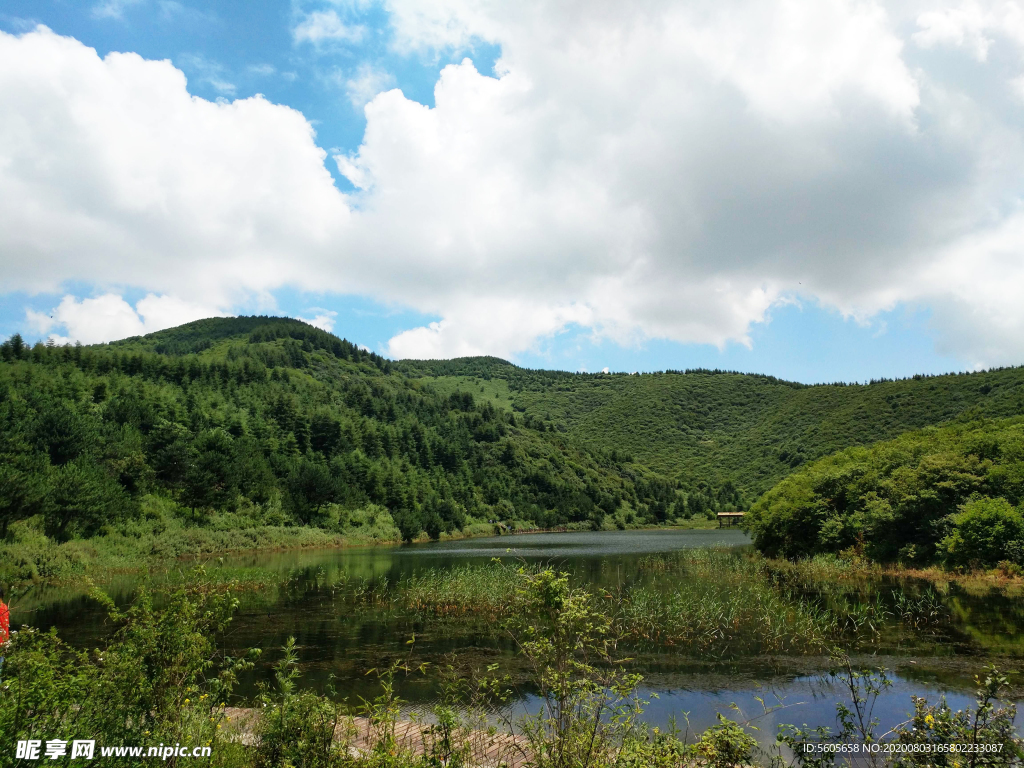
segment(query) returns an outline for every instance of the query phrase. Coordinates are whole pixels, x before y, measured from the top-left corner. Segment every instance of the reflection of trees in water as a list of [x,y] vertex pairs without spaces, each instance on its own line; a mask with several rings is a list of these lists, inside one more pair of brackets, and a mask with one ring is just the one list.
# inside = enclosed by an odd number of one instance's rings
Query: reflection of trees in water
[[1024,600],[1009,597],[993,587],[986,595],[971,594],[951,584],[947,603],[954,618],[955,629],[960,633],[978,650],[985,653],[1019,657],[1024,656],[1024,646],[1021,642],[1021,629],[1024,625]]

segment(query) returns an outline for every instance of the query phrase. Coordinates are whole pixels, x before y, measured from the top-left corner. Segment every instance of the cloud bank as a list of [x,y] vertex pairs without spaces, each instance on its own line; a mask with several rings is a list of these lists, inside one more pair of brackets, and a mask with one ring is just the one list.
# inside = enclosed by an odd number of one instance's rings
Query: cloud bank
[[[366,132],[357,152],[328,159],[302,114],[258,97],[214,104],[189,95],[184,75],[170,64],[123,53],[106,56],[42,28],[19,37],[0,33],[0,250],[7,290],[57,291],[65,281],[87,281],[110,295],[63,301],[53,319],[94,339],[149,330],[201,312],[223,312],[281,287],[362,294],[436,315],[442,320],[391,338],[392,356],[514,355],[571,326],[626,345],[654,338],[717,344],[744,342],[773,305],[802,296],[862,320],[903,303],[931,309],[941,350],[971,364],[1024,363],[1024,207],[1021,200],[1024,49],[1020,9],[1015,3],[729,2],[497,2],[389,0],[393,47],[410,53],[461,49],[481,39],[502,49],[495,73],[480,73],[469,59],[441,70],[432,108],[416,103],[367,72],[350,90],[366,103]],[[295,41],[328,39],[336,14],[304,29]],[[323,163],[335,161],[357,190],[340,193]],[[128,288],[150,294],[134,308],[116,299]]]

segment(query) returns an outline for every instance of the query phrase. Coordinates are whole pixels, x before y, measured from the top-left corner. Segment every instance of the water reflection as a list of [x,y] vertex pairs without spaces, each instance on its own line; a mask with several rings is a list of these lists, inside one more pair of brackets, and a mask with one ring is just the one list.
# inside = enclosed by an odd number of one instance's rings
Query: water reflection
[[[323,691],[332,687],[352,702],[377,694],[376,681],[365,672],[411,652],[416,664],[428,660],[434,670],[453,663],[464,676],[474,675],[496,661],[514,672],[518,663],[511,640],[497,624],[477,618],[426,621],[388,608],[354,608],[335,593],[334,584],[353,579],[393,583],[423,571],[503,558],[555,563],[597,586],[608,588],[635,583],[641,577],[637,565],[641,557],[696,547],[749,547],[749,539],[739,530],[657,531],[533,534],[372,549],[259,553],[210,559],[209,572],[228,577],[237,573],[258,581],[265,576],[266,587],[244,594],[241,608],[222,644],[232,653],[256,646],[267,649],[260,665],[241,682],[240,694],[251,697],[261,681],[268,681],[280,648],[290,635],[296,637],[303,674],[302,684]],[[686,712],[694,730],[702,730],[734,702],[745,716],[757,715],[758,696],[786,707],[762,718],[764,731],[774,737],[775,721],[832,725],[838,692],[819,688],[816,675],[826,664],[825,659],[756,657],[715,663],[662,651],[639,652],[636,664],[645,675],[652,698],[646,719],[665,726],[674,716],[682,727]],[[872,660],[898,670],[894,687],[879,704],[884,728],[902,720],[911,707],[911,693],[935,699],[944,692],[956,706],[969,704],[971,678],[986,659],[997,658],[1004,671],[1021,671],[1020,627],[1024,626],[1024,602],[999,593],[971,595],[953,585],[938,598],[950,618],[942,627],[888,633],[874,650],[892,656]],[[56,628],[65,639],[78,646],[95,646],[111,631],[102,608],[79,587],[39,590],[14,607],[13,623]],[[399,690],[414,708],[428,706],[438,694],[438,675],[404,677]],[[131,600],[144,578],[127,574],[110,580],[102,588],[120,604]],[[925,586],[891,584],[864,585],[878,594],[897,588],[919,593]],[[152,575],[154,582],[178,579],[193,566],[181,563],[177,571]],[[414,634],[417,640],[411,649],[406,643]]]

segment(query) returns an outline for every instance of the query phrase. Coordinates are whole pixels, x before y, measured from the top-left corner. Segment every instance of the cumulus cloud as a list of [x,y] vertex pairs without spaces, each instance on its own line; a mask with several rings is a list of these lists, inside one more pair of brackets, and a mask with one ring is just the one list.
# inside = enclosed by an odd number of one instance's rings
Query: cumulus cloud
[[[436,108],[429,110],[392,90],[367,105],[367,132],[358,154],[338,158],[340,168],[362,192],[367,233],[383,231],[385,222],[403,220],[402,230],[387,237],[397,252],[414,252],[435,277],[436,302],[418,307],[442,314],[443,321],[393,338],[391,352],[465,353],[478,335],[508,351],[551,330],[525,331],[513,344],[506,311],[481,298],[478,312],[464,310],[465,293],[445,287],[470,285],[483,297],[513,297],[523,312],[584,306],[594,333],[625,343],[651,337],[722,344],[731,340],[750,344],[748,329],[774,305],[801,293],[861,321],[905,301],[937,307],[970,290],[977,302],[1001,274],[967,269],[955,279],[938,262],[970,259],[968,246],[1003,220],[992,208],[1015,203],[1023,154],[1011,115],[982,101],[1007,98],[1013,86],[992,70],[973,92],[947,70],[912,67],[906,62],[907,32],[928,30],[929,15],[903,16],[901,6],[828,0],[821,3],[531,3],[524,7],[492,2],[391,0],[396,39],[410,49],[470,46],[473,37],[499,43],[503,52],[493,78],[477,72],[469,62],[444,69],[435,91]],[[963,358],[989,330],[985,317],[953,311],[968,323],[955,339],[935,313],[945,344]],[[986,362],[1020,361],[1024,345],[1005,336],[982,355]],[[392,289],[410,295],[396,278]]]
[[354,107],[361,109],[379,93],[394,87],[395,79],[392,74],[368,64],[360,65],[354,76],[345,81],[345,90]]
[[[40,334],[48,336],[58,343],[77,341],[88,344],[139,335],[203,318],[227,314],[217,308],[194,305],[173,297],[150,294],[137,302],[134,308],[119,295],[109,293],[97,297],[78,300],[71,295],[65,296],[58,306],[49,313],[26,311],[27,320]],[[52,328],[65,327],[67,335],[51,334]]]
[[301,114],[258,97],[217,104],[188,95],[185,76],[168,62],[146,61],[134,54],[113,53],[103,58],[78,42],[43,29],[18,37],[0,34],[0,168],[0,247],[6,289],[54,293],[68,280],[103,286],[126,286],[208,307],[229,307],[293,280],[298,287],[320,285],[307,269],[336,237],[349,212],[324,165],[325,153],[315,145],[313,129]]
[[338,312],[319,308],[311,308],[307,311],[314,313],[314,317],[310,318],[300,316],[299,319],[325,331],[330,332],[333,330]]
[[[442,318],[389,340],[392,356],[431,357],[485,353],[514,356],[571,327],[626,345],[657,337],[687,342],[750,344],[750,325],[765,320],[771,307],[800,296],[862,321],[902,303],[931,308],[942,351],[979,365],[1023,361],[1024,319],[1018,297],[1024,284],[1024,219],[1019,183],[1024,167],[1016,92],[1024,67],[1017,38],[1005,29],[1016,5],[774,0],[502,3],[485,0],[389,0],[393,46],[405,52],[469,49],[481,39],[501,46],[495,72],[480,72],[469,59],[442,69],[431,108],[415,102],[367,68],[351,80],[350,97],[365,103],[366,130],[359,150],[332,158],[357,191],[343,195],[332,183],[310,125],[300,113],[258,97],[215,104],[189,95],[184,76],[170,64],[121,53],[106,56],[43,29],[18,37],[0,34],[0,249],[8,290],[55,291],[65,280],[140,290],[198,307],[225,310],[286,285],[308,290],[365,295]],[[105,297],[93,310],[99,335],[149,328],[149,314]],[[332,9],[302,17],[295,41],[347,39]],[[971,77],[962,77],[949,49],[967,50]],[[70,333],[80,303],[72,297],[64,321]],[[321,328],[336,318],[310,309]]]
[[366,30],[360,26],[352,26],[345,24],[334,10],[326,11],[316,11],[308,14],[292,29],[293,39],[296,43],[305,42],[316,44],[332,41],[349,42],[359,42]]
[[1004,37],[1024,47],[1024,9],[1018,3],[1001,0],[985,3],[971,0],[960,4],[926,10],[917,17],[918,31],[913,34],[913,42],[922,47],[951,46],[966,49],[978,62],[984,62],[997,37]]

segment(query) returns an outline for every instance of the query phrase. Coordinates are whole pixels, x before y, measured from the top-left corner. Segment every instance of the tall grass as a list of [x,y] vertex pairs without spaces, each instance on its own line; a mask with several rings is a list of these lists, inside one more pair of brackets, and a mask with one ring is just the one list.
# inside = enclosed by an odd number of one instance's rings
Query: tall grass
[[[839,560],[821,559],[802,564],[780,563],[719,549],[695,549],[643,558],[630,579],[593,592],[594,605],[613,620],[618,632],[641,649],[668,648],[695,655],[716,657],[771,653],[821,654],[838,645],[853,649],[865,642],[877,640],[885,627],[896,625],[911,630],[939,623],[949,617],[933,590],[919,595],[862,582],[859,571]],[[516,610],[516,589],[523,575],[538,572],[538,566],[492,563],[426,571],[382,589],[380,583],[366,589],[364,600],[435,618],[480,615],[499,620]]]
[[512,608],[517,587],[521,581],[521,573],[536,569],[505,564],[493,564],[486,566],[461,566],[446,570],[432,570],[411,577],[398,583],[395,590],[395,602],[406,609],[437,616],[455,616],[469,614],[486,614],[498,617],[507,615]]

